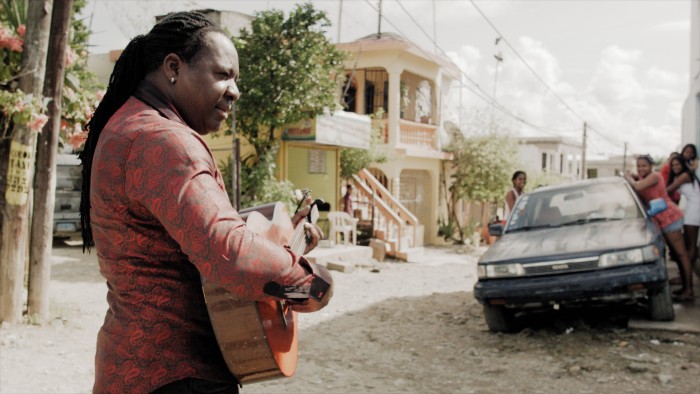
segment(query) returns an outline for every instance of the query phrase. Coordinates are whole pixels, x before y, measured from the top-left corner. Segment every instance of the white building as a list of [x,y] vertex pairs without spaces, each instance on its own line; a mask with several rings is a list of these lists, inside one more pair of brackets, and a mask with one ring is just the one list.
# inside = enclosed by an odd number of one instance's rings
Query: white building
[[682,112],[682,133],[681,138],[682,144],[692,143],[700,147],[700,1],[690,1],[690,17],[691,21],[690,38],[690,66],[689,92],[684,104]]
[[624,174],[625,170],[636,172],[636,155],[627,155],[626,157],[621,155],[614,155],[616,156],[604,157],[587,158],[586,166],[588,178],[595,178],[613,176],[620,176]]
[[561,137],[523,137],[518,138],[519,144],[518,148],[519,162],[526,167],[522,168],[529,174],[543,174],[554,175],[565,179],[572,180],[581,179],[582,157],[582,144],[573,140]]

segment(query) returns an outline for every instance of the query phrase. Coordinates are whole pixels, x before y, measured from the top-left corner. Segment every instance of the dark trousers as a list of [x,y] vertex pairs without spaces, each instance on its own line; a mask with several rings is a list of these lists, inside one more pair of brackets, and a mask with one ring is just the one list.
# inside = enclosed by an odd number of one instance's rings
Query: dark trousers
[[186,378],[168,384],[153,391],[153,394],[238,394],[239,392],[237,384],[233,383],[211,381],[193,378]]

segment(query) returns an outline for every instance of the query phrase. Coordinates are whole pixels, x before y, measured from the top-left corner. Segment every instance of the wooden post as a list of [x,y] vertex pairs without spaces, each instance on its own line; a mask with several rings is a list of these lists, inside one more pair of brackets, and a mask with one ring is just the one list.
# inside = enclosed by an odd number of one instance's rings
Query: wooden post
[[[33,175],[34,160],[36,144],[36,134],[26,126],[16,127],[12,135],[8,159],[8,175],[5,179],[8,185],[12,182],[13,188],[7,187],[5,191],[5,204],[2,214],[2,230],[0,248],[0,320],[15,324],[22,319],[22,293],[24,281],[24,272],[28,239],[29,193],[32,186],[31,180]],[[21,65],[23,73],[19,80],[19,89],[38,98],[42,95],[50,27],[50,23],[53,0],[36,0],[28,2],[27,13],[27,26]]]
[[54,5],[52,14],[47,67],[43,92],[44,96],[52,99],[48,107],[49,121],[38,136],[37,153],[37,166],[34,184],[34,198],[31,228],[31,237],[27,311],[34,321],[43,324],[49,319],[49,290],[51,267],[51,258],[56,181],[56,160],[62,108],[61,104],[68,43],[68,38],[73,0],[63,0]]

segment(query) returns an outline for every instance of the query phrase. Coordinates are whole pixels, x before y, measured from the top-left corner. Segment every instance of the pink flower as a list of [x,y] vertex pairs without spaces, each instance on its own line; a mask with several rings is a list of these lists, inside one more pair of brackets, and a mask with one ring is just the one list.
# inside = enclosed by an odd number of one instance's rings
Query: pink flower
[[20,37],[24,38],[26,30],[26,26],[23,24],[22,24],[18,26],[16,30]]
[[79,149],[84,143],[86,141],[87,137],[87,131],[81,131],[83,130],[70,134],[67,140],[68,144],[75,150]]
[[0,36],[0,48],[6,48],[12,51],[17,52],[23,52],[23,41],[21,38],[14,36],[6,35],[4,36]]
[[95,94],[96,98],[98,102],[101,102],[105,95],[106,91],[101,89],[102,90],[98,90]]
[[43,114],[32,114],[32,118],[29,123],[28,126],[29,127],[31,131],[36,132],[36,133],[41,132],[44,126],[47,122],[49,118],[47,115]]

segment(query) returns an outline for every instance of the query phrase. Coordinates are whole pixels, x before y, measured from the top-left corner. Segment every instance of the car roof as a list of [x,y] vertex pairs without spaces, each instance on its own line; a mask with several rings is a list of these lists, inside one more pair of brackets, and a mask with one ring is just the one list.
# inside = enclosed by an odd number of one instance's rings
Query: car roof
[[58,154],[56,157],[56,165],[80,165],[81,163],[79,159],[75,153],[71,153],[67,154]]
[[535,193],[569,189],[581,187],[589,185],[602,184],[624,184],[628,182],[622,177],[615,177],[612,176],[608,177],[604,177],[581,180],[578,180],[566,183],[556,185],[546,186],[542,186],[535,189],[528,193]]

